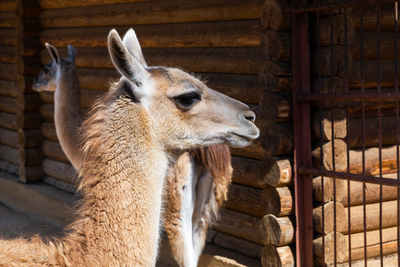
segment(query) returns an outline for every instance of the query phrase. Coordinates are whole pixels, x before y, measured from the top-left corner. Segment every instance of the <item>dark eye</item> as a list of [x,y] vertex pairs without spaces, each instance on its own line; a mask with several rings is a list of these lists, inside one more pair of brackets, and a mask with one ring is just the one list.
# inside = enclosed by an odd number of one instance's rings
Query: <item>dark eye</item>
[[177,96],[173,98],[174,101],[178,108],[184,110],[188,110],[196,103],[201,100],[201,95],[195,92],[190,92],[192,93],[189,93]]

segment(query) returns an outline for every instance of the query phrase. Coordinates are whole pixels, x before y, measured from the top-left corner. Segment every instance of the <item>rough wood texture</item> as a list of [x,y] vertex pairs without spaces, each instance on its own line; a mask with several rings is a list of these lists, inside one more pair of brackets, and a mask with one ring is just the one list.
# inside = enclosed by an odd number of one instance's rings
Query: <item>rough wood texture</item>
[[264,216],[267,212],[266,211],[266,206],[265,199],[263,199],[263,192],[261,189],[235,184],[230,184],[228,194],[228,199],[224,206],[230,209],[245,213],[251,215],[255,216],[260,217]]
[[279,187],[275,188],[271,187],[266,187],[263,192],[263,198],[265,203],[266,209],[266,214],[272,214],[279,217],[289,215],[293,213],[294,203],[293,195],[292,194],[288,187]]
[[294,236],[295,236],[295,232],[293,224],[289,217],[277,217],[271,214],[268,214],[263,217],[261,225],[263,236],[263,241],[265,245],[270,244],[276,246],[282,246],[286,245],[291,244],[295,241]]
[[17,1],[15,0],[4,0],[6,1],[1,1],[0,4],[0,11],[15,11],[16,9],[16,5]]
[[[253,47],[249,48],[154,48],[142,49],[148,64],[154,66],[165,65],[177,67],[190,71],[197,72],[233,73],[240,74],[258,74],[260,69],[261,59],[260,54],[262,53],[258,47]],[[76,66],[88,68],[107,68],[112,69],[114,68],[109,57],[106,48],[77,48]],[[50,57],[47,51],[43,50],[41,54],[41,60],[44,65],[50,61]],[[65,49],[59,49],[61,55],[67,54]]]
[[286,0],[265,0],[262,8],[261,21],[264,29],[270,29],[282,31],[289,31],[291,27],[291,9],[290,2]]
[[[363,18],[363,27],[364,31],[369,32],[367,31],[373,32],[377,31],[377,9],[376,5],[368,5],[362,8],[354,8],[350,14],[350,15],[354,21],[358,22],[353,24],[355,28],[358,32],[360,30],[361,26],[359,22],[360,20],[360,13],[362,10]],[[393,21],[394,19],[394,3],[386,3],[380,5],[381,12],[380,19],[380,28],[382,32],[387,31],[394,31],[394,25]]]
[[54,142],[58,142],[58,140],[56,132],[54,123],[49,122],[45,122],[43,123],[42,123],[40,128],[42,133],[44,137]]
[[[386,255],[383,256],[383,266],[397,266],[398,264],[398,259],[397,252],[396,254],[392,254]],[[367,266],[379,266],[381,265],[381,261],[380,257],[376,257],[374,258],[369,258],[365,261],[367,262]],[[364,258],[359,260],[352,260],[351,265],[353,267],[363,267],[365,266],[365,262]],[[336,267],[348,267],[349,263],[347,262],[342,264],[337,264]],[[329,267],[333,267],[333,265],[328,265]]]
[[294,254],[292,250],[289,246],[276,247],[272,245],[267,245],[262,251],[262,253],[261,260],[264,267],[294,267],[295,263]]
[[[380,82],[380,86],[383,87],[393,88],[394,86],[395,68],[395,64],[393,60],[381,60],[379,66],[380,64],[381,75]],[[377,88],[377,83],[378,79],[377,72],[378,61],[366,61],[363,69],[365,78],[364,83],[364,88]],[[353,62],[353,66],[350,75],[351,79],[349,80],[349,84],[350,88],[361,88],[362,82],[361,71],[360,71],[362,67],[360,62]]]
[[272,30],[268,30],[264,32],[261,45],[263,49],[263,53],[267,60],[278,61],[291,61],[291,44],[290,33],[288,32],[276,31]]
[[46,158],[45,158],[42,163],[42,167],[45,174],[58,179],[64,182],[72,184],[76,184],[77,176],[76,172],[73,167],[69,164],[64,163],[54,160]]
[[101,5],[106,5],[122,3],[140,2],[149,1],[147,0],[88,0],[84,1],[78,0],[71,0],[67,1],[59,0],[39,0],[39,2],[42,8],[45,9],[65,8],[76,7],[96,6]]
[[[347,257],[348,242],[345,236],[342,233],[331,233],[324,236],[324,243],[321,236],[313,241],[314,254],[316,262],[324,266],[334,263],[334,256],[336,251],[336,258],[338,263],[342,263],[346,261]],[[334,245],[334,238],[335,234],[336,234],[336,250]],[[324,262],[322,262],[322,256],[324,250]]]
[[[362,205],[363,201],[363,183],[361,182],[350,181],[350,206]],[[380,201],[380,185],[368,183],[365,183],[365,200],[367,204],[371,203],[375,203]],[[388,201],[397,199],[398,197],[397,186],[382,186],[382,201]],[[348,185],[347,181],[344,181],[343,186],[343,191],[342,198],[338,197],[338,199],[344,206],[348,206]],[[397,179],[397,172],[392,174],[386,174],[382,176],[386,178]]]
[[261,136],[261,141],[264,148],[269,154],[276,156],[284,155],[288,155],[292,153],[293,147],[293,140],[292,125],[288,124],[279,124],[275,123],[267,128],[262,129]]
[[[330,46],[331,44],[336,45],[345,45],[345,18],[344,14],[338,14],[332,16],[332,21],[329,16],[327,17],[322,17],[320,20],[320,46]],[[355,31],[354,24],[350,16],[348,16],[347,21],[347,44],[351,44],[355,37]],[[333,38],[331,41],[331,30]]]
[[10,81],[8,81],[0,80],[0,95],[12,97],[16,97],[18,92],[18,88],[16,82]]
[[[335,179],[327,177],[323,177],[319,176],[320,177],[313,178],[313,193],[314,199],[320,202],[326,203],[335,199],[343,204],[345,204],[343,201],[345,200],[344,196],[346,195],[345,191],[347,187],[348,186],[344,184],[348,182],[347,181],[339,179]],[[323,197],[322,194],[322,180],[324,185],[323,190]]]
[[0,110],[0,127],[1,127],[13,130],[17,130],[17,118],[15,114],[8,113],[6,112],[1,112]]
[[4,63],[0,63],[0,79],[3,80],[12,81],[16,81],[17,73],[18,73],[16,64]]
[[157,1],[132,3],[109,6],[98,6],[89,8],[79,7],[71,9],[56,9],[43,11],[41,18],[42,26],[46,28],[77,27],[87,27],[113,25],[111,26],[124,25],[157,24],[192,22],[197,22],[223,20],[258,19],[261,15],[262,0],[258,0],[246,1],[247,0],[233,1],[219,0],[211,2],[204,0],[194,2],[176,1],[165,1],[159,0]]
[[17,165],[19,165],[20,164],[19,159],[19,153],[18,149],[14,148],[4,145],[0,145],[0,159],[11,163]]
[[239,184],[247,185],[259,188],[263,188],[264,184],[262,180],[262,175],[261,173],[264,168],[261,161],[257,160],[233,156],[232,159],[233,174],[232,181]]
[[219,211],[220,215],[220,219],[218,221],[214,226],[215,229],[221,232],[241,238],[262,245],[262,239],[260,229],[260,224],[261,220],[260,218],[233,211],[222,207]]
[[262,180],[264,185],[268,185],[272,187],[279,187],[289,185],[292,181],[292,165],[289,159],[282,159],[271,157],[267,157],[263,160],[262,164],[265,168],[259,168],[262,176]]
[[[264,158],[267,154],[267,152],[263,147],[260,140],[255,140],[251,145],[244,148],[239,148],[241,149],[235,148],[231,148],[231,151],[232,155],[250,158],[259,160]],[[257,121],[256,124],[257,126]]]
[[3,128],[0,128],[0,143],[4,145],[10,146],[16,148],[18,148],[18,132]]
[[[319,233],[323,233],[328,234],[334,232],[334,231],[339,232],[344,232],[347,224],[345,214],[346,216],[345,208],[340,202],[336,202],[336,204],[332,201],[313,209],[313,218],[314,230]],[[334,227],[334,220],[336,220],[336,229]],[[336,211],[336,218],[333,216]],[[324,212],[324,216],[322,216],[322,212]]]
[[[191,23],[177,24],[149,25],[139,25],[135,26],[135,31],[140,41],[142,48],[156,47],[244,47],[259,46],[262,38],[261,27],[259,20],[245,20],[241,21]],[[100,27],[98,28],[85,28],[47,29],[42,32],[41,37],[41,42],[48,42],[58,47],[65,47],[69,44],[78,47],[107,47],[107,35],[111,27]],[[119,32],[126,32],[131,26],[116,27]]]
[[[363,32],[363,42],[361,43],[361,38],[360,32],[356,32],[354,41],[349,48],[349,52],[350,52],[354,60],[360,62],[361,60],[361,44],[363,44],[364,61],[371,60],[377,60],[378,55],[377,46],[377,38],[378,34],[375,29],[373,32]],[[395,57],[395,32],[380,32],[379,35],[380,43],[380,47],[379,54],[381,60],[393,60]]]
[[[397,225],[397,200],[391,201],[383,202],[382,207],[382,228],[387,228],[392,227]],[[351,216],[351,232],[355,233],[363,231],[363,206],[362,205],[358,206],[354,206],[345,209],[346,215],[342,218],[347,218],[349,211]],[[379,203],[372,204],[366,204],[366,219],[367,231],[379,229]],[[345,220],[346,228],[341,232],[346,233],[348,232],[347,224],[347,220]]]
[[17,43],[17,31],[14,29],[0,29],[0,46],[13,46],[15,47]]
[[[388,228],[382,229],[382,240],[383,254],[385,255],[397,252],[397,227]],[[380,255],[380,234],[378,229],[373,231],[368,231],[366,241],[367,239],[367,257],[369,258],[376,257]],[[364,258],[364,233],[351,234],[351,259],[356,260]],[[347,238],[349,236],[344,236]]]
[[0,47],[0,62],[7,63],[16,63],[17,58],[16,53],[17,52],[15,47]]
[[230,249],[237,252],[242,253],[248,256],[254,257],[258,257],[261,252],[262,248],[260,245],[229,235],[223,233],[217,232],[214,237],[213,239],[213,243],[219,246]]
[[[343,139],[347,136],[346,127],[346,116],[344,110],[337,108],[324,111],[315,115],[313,119],[313,135],[315,139],[319,140],[322,138],[323,142],[337,138]],[[334,131],[332,134],[332,126]],[[333,120],[333,125],[331,124]]]
[[260,102],[260,117],[262,117],[277,123],[287,122],[291,119],[292,115],[292,98],[291,94],[282,93],[264,92],[263,96]]
[[[347,149],[347,145],[343,140],[339,139],[334,139],[334,140],[326,143],[321,146],[316,148],[312,151],[313,163],[314,167],[321,168],[326,170],[347,171],[347,155],[346,153]],[[332,156],[334,151],[334,157]],[[322,161],[320,160],[322,155]],[[322,149],[322,154],[320,153]]]
[[53,142],[54,141],[44,140],[42,144],[42,149],[44,156],[48,158],[66,163],[70,163],[69,162],[62,149],[59,143]]
[[333,46],[332,48],[328,47],[321,48],[318,52],[317,50],[312,58],[313,75],[317,76],[320,75],[324,76],[328,76],[345,77],[347,70],[347,76],[351,72],[353,60],[352,58],[352,54],[348,52],[346,59],[345,46]]

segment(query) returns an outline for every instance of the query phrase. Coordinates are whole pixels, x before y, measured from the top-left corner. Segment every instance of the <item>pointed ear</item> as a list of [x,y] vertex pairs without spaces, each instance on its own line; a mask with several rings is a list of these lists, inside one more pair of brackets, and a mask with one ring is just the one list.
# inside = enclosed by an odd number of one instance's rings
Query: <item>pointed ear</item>
[[68,57],[71,58],[72,61],[75,65],[76,50],[73,46],[69,44],[68,47]]
[[56,64],[59,65],[60,63],[60,59],[59,54],[56,48],[52,45],[48,43],[45,43],[45,45],[50,55]]
[[110,31],[108,38],[108,47],[110,56],[112,61],[114,65],[121,74],[134,83],[139,87],[149,76],[149,74],[145,67],[137,58],[130,54],[124,45],[118,34],[115,29]]
[[140,61],[140,63],[146,67],[147,67],[147,63],[146,62],[143,55],[140,44],[136,35],[135,31],[131,28],[126,33],[123,38],[123,43],[126,48],[128,51],[130,53]]

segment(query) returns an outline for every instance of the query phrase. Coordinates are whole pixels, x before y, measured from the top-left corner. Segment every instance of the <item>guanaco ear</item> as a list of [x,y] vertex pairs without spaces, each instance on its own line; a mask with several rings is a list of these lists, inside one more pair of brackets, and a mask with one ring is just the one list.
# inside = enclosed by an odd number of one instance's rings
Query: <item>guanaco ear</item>
[[60,59],[59,54],[56,48],[52,45],[48,43],[45,43],[45,45],[50,55],[56,64],[59,65],[60,63]]
[[138,59],[143,66],[147,67],[147,64],[144,58],[140,44],[136,35],[135,31],[131,28],[125,34],[123,38],[123,43],[129,53]]
[[149,76],[149,72],[148,72],[143,64],[127,50],[115,29],[110,31],[108,38],[108,48],[111,59],[114,65],[120,73],[133,83],[140,87]]
[[76,53],[76,49],[71,45],[69,43],[67,47],[68,49],[68,57],[71,58],[73,64],[75,64]]

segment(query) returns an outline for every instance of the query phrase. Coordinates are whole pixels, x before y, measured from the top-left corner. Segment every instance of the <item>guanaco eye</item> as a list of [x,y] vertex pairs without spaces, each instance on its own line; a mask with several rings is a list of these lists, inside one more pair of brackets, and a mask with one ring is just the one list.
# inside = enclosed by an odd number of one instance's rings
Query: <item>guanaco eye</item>
[[194,104],[201,100],[201,95],[196,92],[193,92],[189,93],[177,96],[173,98],[173,99],[175,103],[178,108],[184,110],[188,110],[192,108]]

